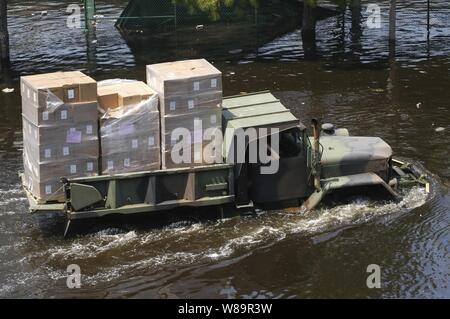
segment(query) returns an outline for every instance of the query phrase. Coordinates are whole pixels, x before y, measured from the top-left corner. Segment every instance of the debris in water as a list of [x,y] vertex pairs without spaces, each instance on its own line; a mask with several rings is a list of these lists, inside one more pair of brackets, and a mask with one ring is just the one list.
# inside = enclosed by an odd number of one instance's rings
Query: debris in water
[[419,109],[420,109],[420,108],[422,104],[421,102],[420,102],[416,104],[416,108]]
[[376,88],[371,90],[374,92],[377,93],[383,93],[385,90],[381,88]]
[[204,25],[198,25],[194,28],[196,28],[196,31],[200,31],[204,29]]
[[232,54],[238,54],[242,52],[242,49],[233,49],[235,50],[230,50],[229,53]]
[[41,15],[41,17],[47,16],[48,14],[48,12],[46,11],[42,11],[40,15]]
[[90,43],[95,44],[97,43],[97,40],[94,40]]
[[10,93],[14,92],[14,88],[6,88],[1,91],[4,93]]
[[437,132],[441,132],[445,130],[445,128],[443,127],[438,127],[434,130]]

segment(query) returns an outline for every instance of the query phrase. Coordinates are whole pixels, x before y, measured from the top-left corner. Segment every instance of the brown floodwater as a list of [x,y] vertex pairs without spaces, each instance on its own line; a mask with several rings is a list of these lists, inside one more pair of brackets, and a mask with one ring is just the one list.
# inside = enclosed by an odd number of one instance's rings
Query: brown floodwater
[[[367,29],[367,1],[362,1],[361,21],[353,19],[350,11],[322,19],[317,23],[317,40],[315,48],[304,50],[299,24],[294,23],[289,30],[271,30],[243,24],[211,25],[206,22],[203,30],[180,26],[177,32],[158,36],[151,33],[123,34],[114,28],[112,17],[118,17],[127,1],[97,1],[98,14],[103,16],[94,32],[66,28],[68,1],[8,1],[11,50],[11,70],[1,75],[0,88],[15,88],[15,93],[0,93],[0,272],[0,297],[27,298],[61,297],[130,298],[196,298],[380,298],[450,298],[450,138],[450,4],[446,1],[432,1],[430,31],[427,35],[426,0],[398,0],[398,36],[396,56],[389,55],[386,0],[382,2],[382,23],[380,29]],[[355,197],[348,203],[322,207],[305,214],[298,214],[296,210],[261,212],[256,215],[205,221],[181,220],[157,228],[130,221],[62,239],[63,220],[51,215],[33,216],[28,213],[28,205],[17,175],[22,168],[21,110],[18,79],[21,75],[62,70],[82,70],[97,79],[122,78],[145,80],[145,64],[193,57],[204,57],[211,61],[224,73],[224,94],[270,90],[306,124],[314,117],[348,128],[353,135],[379,136],[391,145],[397,155],[417,161],[433,174],[433,192],[428,198],[423,188],[406,189],[401,203],[373,201],[364,197]],[[82,289],[69,290],[66,285],[66,269],[69,264],[79,264],[82,272]],[[381,289],[369,289],[366,285],[368,264],[378,264],[381,268]]]

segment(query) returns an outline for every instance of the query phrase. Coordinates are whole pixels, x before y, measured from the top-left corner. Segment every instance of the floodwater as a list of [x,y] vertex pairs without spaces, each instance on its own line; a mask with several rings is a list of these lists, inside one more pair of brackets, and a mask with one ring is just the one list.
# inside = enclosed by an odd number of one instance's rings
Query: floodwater
[[[3,73],[0,88],[15,87],[15,93],[0,93],[0,257],[0,297],[29,298],[55,297],[138,298],[193,298],[340,298],[450,298],[450,138],[450,5],[445,1],[432,1],[430,32],[427,36],[425,0],[399,0],[397,57],[390,56],[387,38],[387,6],[382,4],[381,29],[369,29],[365,26],[367,1],[363,1],[360,29],[349,11],[318,21],[316,48],[304,50],[299,26],[272,39],[258,38],[253,48],[241,40],[242,29],[212,26],[199,31],[184,32],[180,44],[175,35],[135,42],[117,32],[111,19],[101,19],[94,34],[66,27],[68,1],[8,1],[12,59],[11,72]],[[418,161],[433,174],[432,194],[428,197],[423,188],[406,189],[401,203],[375,202],[362,196],[334,207],[323,206],[308,214],[299,214],[297,210],[262,212],[257,215],[202,222],[193,220],[175,222],[163,227],[141,227],[129,222],[64,240],[61,235],[63,222],[53,216],[31,216],[17,176],[22,167],[21,153],[22,145],[20,102],[18,79],[19,75],[60,70],[83,70],[99,80],[118,77],[145,80],[144,64],[199,56],[207,58],[223,71],[225,95],[269,89],[306,123],[316,117],[349,129],[353,135],[380,136],[392,146],[396,154]],[[127,1],[97,1],[98,13],[105,18],[118,17]],[[69,290],[66,285],[66,267],[78,263],[82,272],[82,289]],[[366,287],[367,267],[370,263],[381,266],[381,289],[370,289]],[[206,32],[209,39],[216,39],[210,52],[203,41]],[[228,35],[221,43],[222,32]]]

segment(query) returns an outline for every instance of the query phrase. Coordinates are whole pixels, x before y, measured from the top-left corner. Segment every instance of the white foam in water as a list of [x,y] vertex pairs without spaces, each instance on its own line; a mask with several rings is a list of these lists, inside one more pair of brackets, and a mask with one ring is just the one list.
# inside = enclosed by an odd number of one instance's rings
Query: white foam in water
[[[369,222],[389,214],[402,214],[425,203],[427,195],[423,188],[415,187],[407,192],[401,202],[373,202],[359,197],[349,204],[326,208],[321,208],[307,213],[294,213],[282,212],[261,214],[260,216],[229,218],[210,223],[197,223],[193,224],[184,222],[176,223],[164,228],[141,233],[133,231],[122,232],[118,229],[108,229],[89,236],[81,236],[71,242],[63,241],[47,250],[33,253],[27,256],[27,263],[44,258],[46,260],[35,276],[44,273],[54,280],[62,280],[66,275],[64,269],[55,269],[47,264],[49,259],[54,262],[93,259],[94,263],[100,259],[93,273],[84,273],[84,284],[93,285],[134,274],[136,270],[143,274],[148,271],[160,270],[168,266],[184,266],[200,262],[215,262],[235,256],[240,256],[260,248],[272,246],[292,234],[304,234],[308,236],[345,227]],[[120,254],[126,253],[126,258],[118,258],[112,262],[103,260],[105,254],[114,255],[116,251]],[[9,287],[12,282],[10,277],[0,288],[0,295],[8,294],[13,288]],[[25,285],[30,279],[28,275],[13,279],[18,281],[12,286]]]
[[78,258],[95,258],[100,254],[118,247],[124,246],[137,238],[136,232],[132,231],[120,234],[110,234],[111,230],[105,230],[87,238],[82,238],[74,241],[69,247],[62,246],[50,248],[48,252],[52,258],[61,258],[65,259]]
[[2,216],[15,215],[16,213],[12,211],[7,211],[5,212],[0,212],[0,216]]

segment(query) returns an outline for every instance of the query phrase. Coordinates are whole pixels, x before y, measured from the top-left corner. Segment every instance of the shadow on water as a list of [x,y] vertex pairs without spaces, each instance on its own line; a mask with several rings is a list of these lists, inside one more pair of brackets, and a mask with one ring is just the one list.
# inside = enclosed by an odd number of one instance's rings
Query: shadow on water
[[[258,60],[258,48],[278,37],[298,29],[301,25],[304,9],[303,3],[295,0],[282,1],[264,1],[255,6],[252,1],[237,1],[233,4],[225,6],[221,2],[221,6],[212,12],[204,11],[192,6],[192,2],[175,6],[169,1],[151,2],[135,0],[130,2],[122,14],[117,23],[122,35],[138,60],[142,56],[144,61],[137,60],[139,64],[144,62],[207,57],[215,61],[220,60],[229,60],[238,61],[250,54]],[[337,14],[334,10],[318,7],[314,11],[319,21]],[[153,16],[167,16],[166,18],[152,19],[126,19],[132,17],[148,17]],[[148,50],[149,47],[157,48],[157,50]]]

